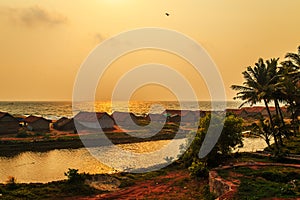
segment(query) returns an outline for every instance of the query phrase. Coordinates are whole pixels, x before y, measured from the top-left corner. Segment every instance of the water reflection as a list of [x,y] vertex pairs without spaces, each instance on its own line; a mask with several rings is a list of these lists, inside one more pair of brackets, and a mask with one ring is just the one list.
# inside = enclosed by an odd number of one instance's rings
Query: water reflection
[[60,180],[65,179],[64,172],[71,168],[79,169],[80,172],[99,173],[103,173],[112,171],[112,169],[108,167],[101,163],[89,154],[89,153],[86,149],[82,148],[83,149],[69,150],[55,150],[44,153],[29,152],[25,152],[18,155],[12,158],[8,158],[0,157],[0,182],[5,182],[9,176],[14,176],[17,180],[17,182],[43,182],[41,183],[49,182],[55,180]]
[[[105,173],[112,172],[113,169],[103,164],[91,155],[86,148],[72,150],[68,149],[54,150],[45,153],[31,152],[25,152],[11,158],[0,157],[0,182],[5,182],[10,175],[17,179],[17,182],[23,182],[27,183],[32,182],[39,182],[44,183],[52,181],[65,179],[64,173],[70,168],[79,169],[79,172],[84,172],[93,174],[98,173]],[[163,141],[148,142],[142,143],[138,143],[119,145],[122,149],[136,153],[142,153],[154,151],[159,149],[171,141],[165,140]],[[265,142],[260,138],[244,138],[244,147],[236,150],[240,152],[246,151],[250,152],[258,150],[263,150],[266,146]],[[143,163],[130,163],[136,165],[145,167],[153,165],[158,163],[152,163],[151,160],[144,160]],[[110,151],[106,146],[102,151]],[[119,152],[111,152],[116,154]],[[162,158],[162,162],[164,162],[164,158]],[[178,152],[172,152],[176,154]]]

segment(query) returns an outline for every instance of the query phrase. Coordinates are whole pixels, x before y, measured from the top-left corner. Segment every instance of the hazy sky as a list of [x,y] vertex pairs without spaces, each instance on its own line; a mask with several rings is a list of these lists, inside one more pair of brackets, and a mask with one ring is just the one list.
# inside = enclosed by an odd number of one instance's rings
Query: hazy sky
[[[229,88],[233,84],[242,84],[243,80],[241,73],[247,66],[252,65],[261,57],[267,59],[275,57],[283,58],[286,52],[295,52],[297,47],[300,43],[300,0],[294,0],[196,0],[87,0],[0,0],[0,7],[0,70],[1,74],[0,85],[0,100],[71,100],[74,81],[81,64],[93,49],[102,41],[121,32],[144,27],[161,27],[178,31],[192,38],[205,48],[219,68],[226,89],[227,99],[231,100],[236,93]],[[114,62],[99,82],[97,97],[104,99],[110,99],[113,88],[120,77],[135,66],[146,63],[162,63],[170,66],[182,73],[195,89],[199,100],[205,100],[210,98],[202,77],[196,74],[191,65],[181,58],[172,54],[155,50],[133,52],[124,56]],[[170,91],[156,85],[139,88],[133,95],[132,99],[168,100],[174,97]],[[165,12],[171,13],[166,17]]]

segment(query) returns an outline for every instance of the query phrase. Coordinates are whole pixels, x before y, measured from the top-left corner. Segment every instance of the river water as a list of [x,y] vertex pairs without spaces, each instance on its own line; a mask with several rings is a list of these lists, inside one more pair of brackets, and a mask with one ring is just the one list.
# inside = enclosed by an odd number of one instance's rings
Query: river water
[[[31,152],[25,152],[13,157],[8,158],[6,157],[0,157],[0,182],[5,182],[11,176],[15,177],[17,181],[26,183],[33,182],[39,182],[44,183],[52,181],[65,179],[64,173],[69,169],[67,168],[79,169],[79,172],[84,172],[93,174],[96,173],[112,173],[115,169],[104,164],[99,161],[93,156],[90,153],[86,148],[81,148],[79,149],[71,149],[53,150],[45,153]],[[158,141],[128,144],[118,145],[124,150],[143,154],[156,151],[169,143],[171,141],[165,140],[163,141]],[[240,152],[245,151],[250,152],[258,150],[263,150],[266,146],[265,142],[259,138],[244,138],[244,148],[237,149]],[[156,164],[166,162],[164,157],[160,158],[159,163],[154,162],[150,159],[138,160],[135,162],[125,163],[131,167],[149,167]],[[125,161],[118,155],[121,152],[110,149],[102,149],[100,150],[108,152],[108,156],[115,155],[115,164]],[[179,149],[167,152],[170,157],[175,157],[179,153]],[[184,142],[179,140],[178,140],[178,142]],[[110,147],[102,147],[106,148]]]

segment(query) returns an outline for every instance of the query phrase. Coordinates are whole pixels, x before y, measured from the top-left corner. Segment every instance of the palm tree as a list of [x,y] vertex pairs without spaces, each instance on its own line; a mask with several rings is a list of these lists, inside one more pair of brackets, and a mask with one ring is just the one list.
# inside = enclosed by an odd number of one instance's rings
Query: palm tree
[[[284,101],[283,96],[281,90],[282,88],[280,82],[280,76],[278,62],[279,58],[275,59],[273,58],[271,59],[266,61],[267,66],[270,80],[269,82],[271,90],[269,95],[270,95],[272,100],[274,101],[276,113],[276,117],[275,118],[277,123],[276,124],[273,120],[275,126],[275,124],[279,126],[278,135],[280,145],[283,145],[282,134],[282,132],[286,133],[286,128],[283,115],[280,106],[279,102],[283,102]],[[287,135],[289,134],[284,134]]]
[[291,61],[292,63],[295,67],[296,68],[298,68],[299,70],[300,66],[300,46],[298,46],[298,52],[296,53],[287,53],[285,56],[285,58],[289,59],[290,63]]
[[300,106],[300,97],[299,92],[300,86],[299,82],[300,84],[300,46],[298,46],[298,52],[296,53],[287,53],[285,57],[285,58],[289,60],[286,61],[290,64],[286,65],[290,68],[290,70],[289,74],[292,79],[294,84],[295,84],[296,89],[296,93],[293,95],[295,99],[296,104],[299,106]]
[[285,57],[287,59],[281,63],[282,67],[281,65],[280,71],[281,77],[282,93],[285,100],[288,103],[289,107],[290,112],[291,110],[292,116],[292,121],[295,126],[294,127],[294,133],[298,132],[298,121],[297,116],[299,115],[300,111],[300,46],[298,46],[298,52],[296,53],[287,53]]
[[[277,136],[274,130],[274,124],[270,110],[268,104],[272,99],[272,95],[274,91],[274,78],[276,73],[276,69],[274,64],[265,64],[264,59],[260,58],[253,68],[251,66],[247,67],[247,70],[242,73],[244,77],[245,81],[242,86],[236,85],[232,85],[231,88],[238,91],[237,96],[233,99],[240,99],[244,101],[240,106],[241,108],[244,104],[249,103],[252,107],[252,105],[263,101],[267,110],[269,117],[271,128],[273,135],[276,148],[278,151],[278,145]],[[266,63],[275,62],[271,60]]]

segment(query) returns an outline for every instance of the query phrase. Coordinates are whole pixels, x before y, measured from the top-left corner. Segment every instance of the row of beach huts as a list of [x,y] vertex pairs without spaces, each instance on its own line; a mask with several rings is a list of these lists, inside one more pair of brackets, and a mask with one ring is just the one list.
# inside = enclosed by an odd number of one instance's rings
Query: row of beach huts
[[[49,120],[42,117],[32,115],[27,117],[15,117],[10,114],[6,112],[0,112],[0,134],[6,134],[17,133],[21,127],[25,127],[31,131],[48,131],[52,128],[57,130],[64,131],[76,132],[75,124],[74,123],[74,119],[78,122],[85,122],[82,124],[76,123],[77,129],[80,125],[82,129],[87,124],[91,124],[95,122],[95,118],[98,121],[102,129],[107,130],[113,129],[118,125],[124,126],[132,124],[132,121],[138,124],[142,121],[145,123],[149,123],[151,121],[155,122],[178,123],[185,123],[194,122],[200,117],[205,116],[208,111],[175,110],[166,110],[160,114],[149,114],[137,115],[133,113],[129,112],[122,112],[116,111],[111,115],[105,112],[80,112],[72,118],[63,117],[56,121]],[[259,118],[259,116],[267,116],[268,114],[265,107],[246,107],[239,109],[227,109],[226,112],[230,112],[234,114],[243,118]],[[275,108],[271,107],[271,112],[274,113],[275,112]],[[283,109],[283,113],[286,113],[286,109]]]

